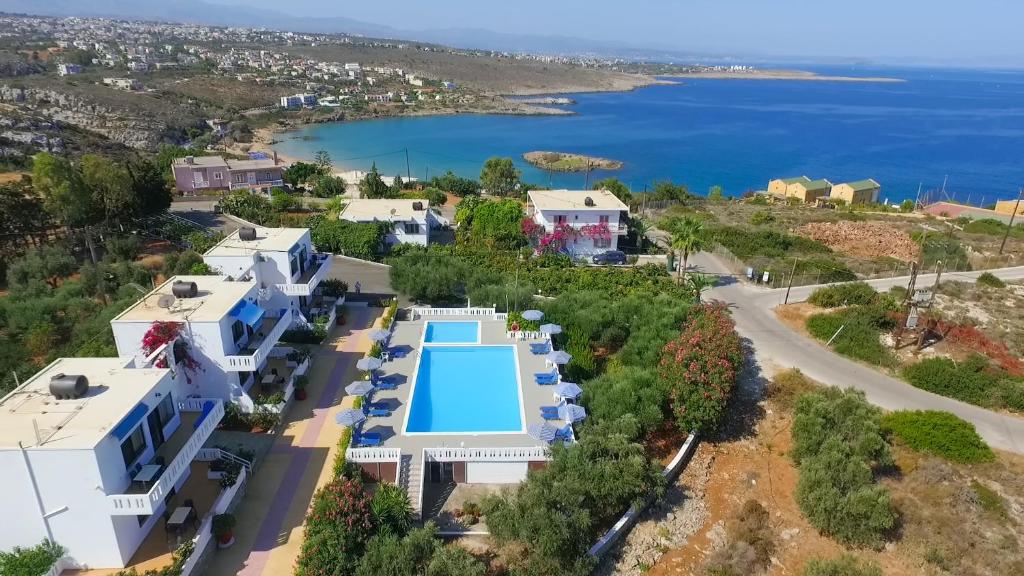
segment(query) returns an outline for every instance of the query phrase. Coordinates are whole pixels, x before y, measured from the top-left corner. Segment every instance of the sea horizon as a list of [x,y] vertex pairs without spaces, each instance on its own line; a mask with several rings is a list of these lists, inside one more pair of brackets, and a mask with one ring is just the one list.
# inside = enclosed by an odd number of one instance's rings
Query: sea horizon
[[[289,156],[310,159],[317,150],[328,150],[338,170],[367,170],[375,163],[382,174],[425,179],[450,170],[462,176],[477,177],[484,161],[491,156],[513,157],[528,184],[577,189],[607,177],[617,177],[639,193],[661,179],[686,184],[692,193],[705,194],[711,186],[722,186],[727,196],[765,189],[770,179],[803,175],[840,182],[872,178],[883,184],[880,199],[897,202],[944,186],[951,197],[981,205],[1016,196],[1024,177],[1019,158],[1024,150],[1024,71],[850,66],[807,68],[821,74],[853,76],[886,76],[904,79],[901,83],[712,79],[682,79],[678,85],[656,85],[625,92],[558,93],[577,102],[563,107],[577,113],[570,116],[519,116],[476,114],[409,116],[311,125],[275,134],[274,148]],[[622,170],[585,173],[549,173],[527,164],[521,154],[537,150],[578,153],[624,161]]]

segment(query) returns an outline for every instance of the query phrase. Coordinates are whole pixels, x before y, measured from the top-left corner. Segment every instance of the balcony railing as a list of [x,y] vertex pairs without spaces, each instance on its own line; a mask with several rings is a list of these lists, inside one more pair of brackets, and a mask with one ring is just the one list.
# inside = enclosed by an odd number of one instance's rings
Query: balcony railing
[[331,266],[331,260],[328,254],[314,254],[310,265],[300,277],[294,282],[276,284],[276,288],[284,294],[290,296],[311,296],[318,285],[325,278],[329,271]]
[[[622,223],[618,224],[612,224],[608,223],[608,229],[610,234],[619,235],[624,235],[628,234],[628,226]],[[548,223],[543,226],[546,233],[553,232],[558,224],[556,223]],[[582,226],[571,226],[578,234],[582,234]]]
[[213,403],[213,408],[196,424],[193,432],[177,454],[147,492],[138,494],[116,494],[107,496],[111,515],[150,515],[154,513],[180,479],[189,469],[191,463],[217,426],[224,415],[224,406],[221,399],[189,398],[179,406],[182,412],[202,412],[203,408],[208,402]]
[[292,322],[292,314],[289,310],[279,318],[270,331],[266,333],[261,342],[257,343],[250,341],[249,348],[236,355],[225,356],[223,368],[228,371],[241,372],[247,372],[256,371],[269,354],[272,348],[277,344],[284,332],[288,329]]
[[231,182],[229,187],[231,190],[244,189],[268,187],[283,187],[284,183],[282,179],[277,179],[275,180],[259,180],[240,182]]

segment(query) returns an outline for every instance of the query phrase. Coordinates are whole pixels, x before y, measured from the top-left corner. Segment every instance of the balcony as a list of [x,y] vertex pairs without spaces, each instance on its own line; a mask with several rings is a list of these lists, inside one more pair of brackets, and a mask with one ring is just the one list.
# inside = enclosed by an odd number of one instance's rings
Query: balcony
[[228,371],[241,372],[252,372],[257,370],[292,323],[293,318],[291,312],[284,310],[282,315],[278,317],[264,317],[261,323],[242,350],[238,354],[225,356],[223,364],[223,368]]
[[244,182],[231,182],[229,188],[232,190],[247,189],[271,187],[284,187],[284,183],[282,179],[277,179],[275,180],[248,180]]
[[[620,236],[624,236],[628,234],[628,226],[623,223],[616,224],[610,223],[608,225],[609,232],[614,235]],[[553,232],[558,224],[556,223],[546,223],[542,226],[547,234]],[[577,234],[582,234],[582,230],[583,226],[572,226],[573,230],[575,230]]]
[[287,283],[277,284],[276,288],[284,294],[288,296],[311,296],[315,289],[328,273],[331,267],[331,259],[329,254],[314,254],[310,260],[310,262],[305,271],[295,281]]
[[[156,450],[156,455],[169,462],[158,478],[146,492],[135,492],[130,488],[126,493],[107,495],[110,515],[150,515],[154,513],[181,478],[189,471],[191,463],[217,426],[224,415],[224,404],[220,399],[190,398],[180,403],[181,423],[177,430]],[[212,403],[212,408],[204,417],[203,408],[207,402]]]

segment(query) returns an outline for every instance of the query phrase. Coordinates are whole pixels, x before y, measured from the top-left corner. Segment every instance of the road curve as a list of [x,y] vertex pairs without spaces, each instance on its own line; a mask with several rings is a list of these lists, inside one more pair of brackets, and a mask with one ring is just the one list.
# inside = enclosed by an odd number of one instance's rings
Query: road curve
[[[886,375],[834,353],[820,343],[789,328],[777,319],[772,309],[782,303],[786,289],[763,289],[740,282],[730,277],[706,293],[705,300],[718,300],[728,304],[733,313],[738,332],[753,344],[756,364],[762,367],[797,368],[807,376],[823,383],[844,388],[851,387],[864,391],[869,401],[887,410],[908,409],[927,409],[948,411],[974,424],[979,434],[995,448],[1024,454],[1024,419],[995,412],[918,389],[903,381]],[[722,263],[709,254],[701,253],[693,258],[693,270],[711,274],[728,272]],[[999,277],[1009,281],[1024,278],[1024,266],[991,271]],[[907,285],[909,277],[869,281],[875,288],[884,289],[898,285]],[[789,302],[804,300],[817,286],[793,288]],[[973,281],[981,272],[956,272],[943,277]],[[918,276],[918,286],[927,286],[934,282],[934,275]]]

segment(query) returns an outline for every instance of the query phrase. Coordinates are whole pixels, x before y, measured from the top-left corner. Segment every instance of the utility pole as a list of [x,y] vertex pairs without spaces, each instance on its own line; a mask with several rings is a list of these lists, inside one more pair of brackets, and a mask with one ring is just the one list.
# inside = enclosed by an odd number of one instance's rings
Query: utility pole
[[1024,197],[1024,187],[1022,187],[1019,192],[1018,197],[1013,210],[1011,214],[1008,226],[1001,243],[999,251],[999,255],[1002,255],[1009,235],[1014,224],[1015,217],[1019,210],[1021,202]]
[[894,349],[899,349],[903,332],[910,319],[910,313],[913,306],[912,302],[916,284],[916,280],[918,272],[918,262],[911,262],[911,274],[902,308],[907,315],[907,318],[897,326],[897,331],[894,337]]
[[784,300],[784,305],[788,304],[788,300],[793,283],[798,260],[794,258],[793,266],[791,270],[791,273]]
[[587,162],[586,173],[585,184],[585,188],[583,189],[587,190],[590,188],[589,183],[591,167],[591,162],[588,158]]
[[409,152],[407,147],[403,150],[405,151],[405,155],[407,167],[407,181],[411,181],[411,171],[409,157]]

